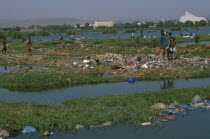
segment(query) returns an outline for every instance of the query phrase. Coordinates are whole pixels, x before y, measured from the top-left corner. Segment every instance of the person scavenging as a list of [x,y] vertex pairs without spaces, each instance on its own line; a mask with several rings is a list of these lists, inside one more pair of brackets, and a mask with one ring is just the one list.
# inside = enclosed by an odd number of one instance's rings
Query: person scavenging
[[28,52],[32,52],[33,48],[32,49],[32,44],[30,36],[28,36],[27,44],[28,50]]
[[5,36],[2,41],[3,43],[3,47],[2,52],[5,52],[6,54],[7,49],[6,40]]
[[169,45],[167,50],[167,54],[168,60],[173,60],[174,59],[173,54],[174,51],[176,46],[176,41],[175,36],[174,38],[171,32],[169,34]]
[[164,60],[166,52],[166,47],[167,49],[168,44],[164,30],[161,30],[161,32],[160,43],[161,43],[158,54],[158,56],[159,58],[161,53],[163,50],[163,56],[162,57]]

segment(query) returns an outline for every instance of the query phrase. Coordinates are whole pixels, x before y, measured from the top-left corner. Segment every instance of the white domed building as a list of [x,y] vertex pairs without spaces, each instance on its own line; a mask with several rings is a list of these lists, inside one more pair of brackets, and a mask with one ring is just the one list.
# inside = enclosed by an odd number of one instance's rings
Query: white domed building
[[180,22],[183,22],[184,23],[189,20],[190,21],[192,21],[194,23],[197,21],[205,20],[208,24],[208,21],[206,17],[199,17],[195,15],[193,15],[193,14],[189,12],[185,12],[185,15],[180,17]]

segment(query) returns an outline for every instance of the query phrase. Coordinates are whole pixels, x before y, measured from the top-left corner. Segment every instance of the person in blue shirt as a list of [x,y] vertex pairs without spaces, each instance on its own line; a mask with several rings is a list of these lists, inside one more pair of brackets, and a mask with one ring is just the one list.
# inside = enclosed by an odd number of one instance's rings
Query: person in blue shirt
[[161,53],[163,50],[163,57],[162,57],[164,60],[166,52],[166,48],[168,47],[168,44],[164,30],[161,30],[161,32],[160,43],[161,43],[158,54],[158,56],[159,58]]

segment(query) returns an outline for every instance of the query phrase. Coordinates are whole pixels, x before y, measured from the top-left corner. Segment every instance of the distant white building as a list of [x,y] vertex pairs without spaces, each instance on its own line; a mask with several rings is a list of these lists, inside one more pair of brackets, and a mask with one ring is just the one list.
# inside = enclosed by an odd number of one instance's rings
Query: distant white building
[[112,21],[107,21],[101,22],[95,21],[95,24],[93,24],[94,28],[101,26],[109,27],[113,27],[114,26],[114,22]]
[[208,21],[206,17],[200,17],[196,16],[189,12],[185,12],[185,15],[180,17],[180,22],[183,22],[184,23],[189,20],[190,21],[192,21],[194,23],[197,21],[205,20],[207,23]]

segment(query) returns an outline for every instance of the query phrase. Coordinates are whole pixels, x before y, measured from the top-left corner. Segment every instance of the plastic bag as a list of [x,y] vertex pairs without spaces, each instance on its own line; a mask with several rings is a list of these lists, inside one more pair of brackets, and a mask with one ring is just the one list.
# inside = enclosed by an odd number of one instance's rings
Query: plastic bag
[[128,83],[132,84],[136,82],[137,81],[134,77],[130,77],[128,80]]
[[195,103],[193,104],[201,102],[201,97],[197,95],[192,99],[192,103]]
[[5,137],[9,136],[9,133],[6,131],[2,129],[0,129],[0,137]]
[[36,128],[35,128],[31,126],[25,126],[22,132],[24,134],[35,132],[36,132]]
[[180,104],[180,107],[185,108],[192,108],[186,104]]

